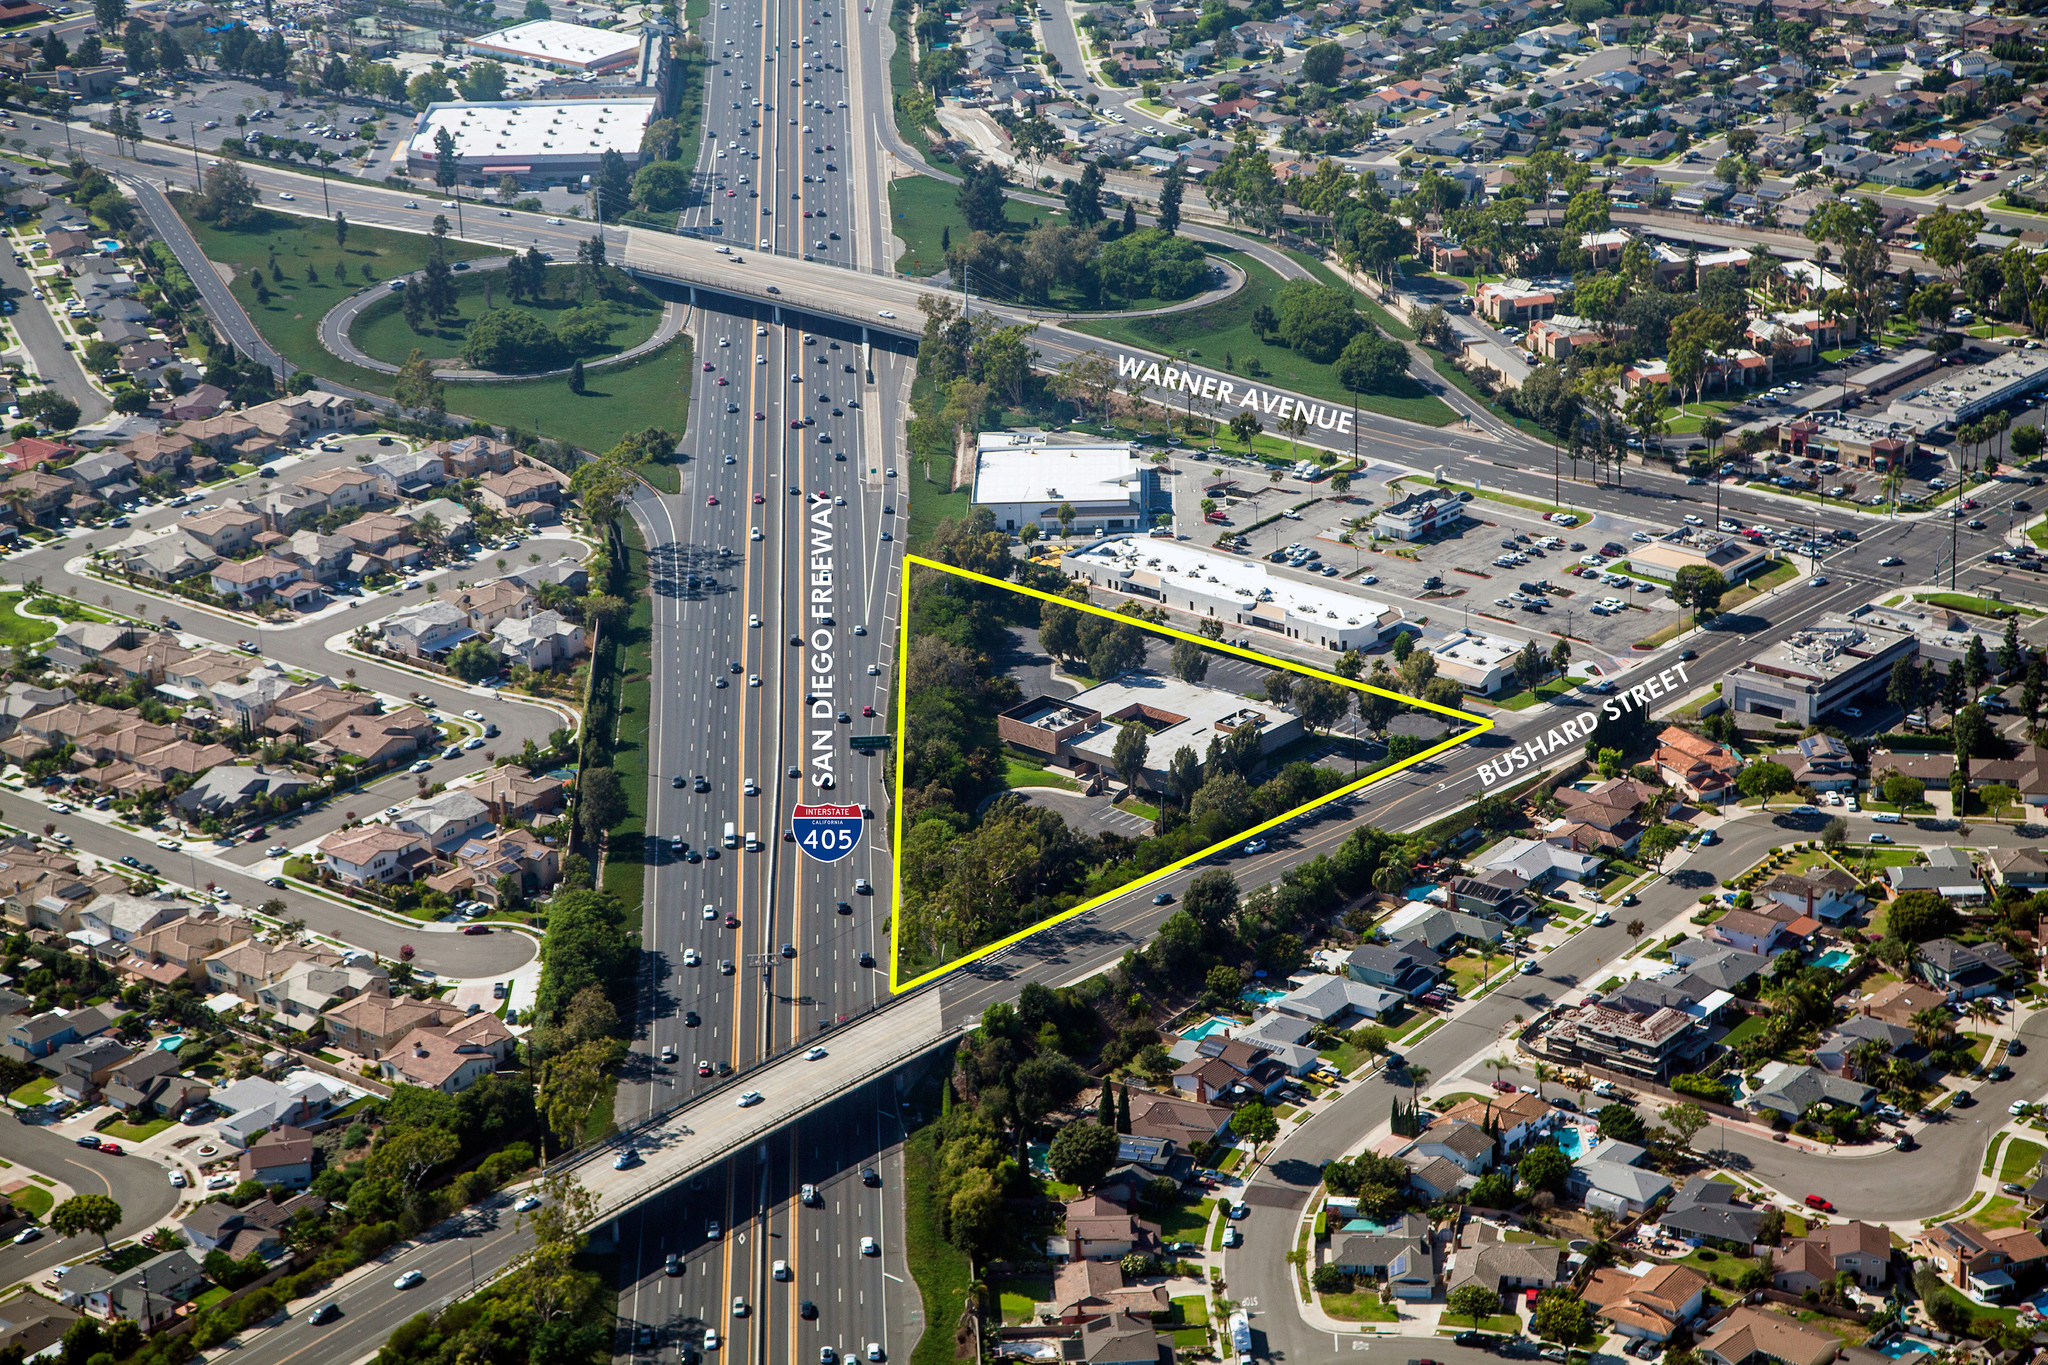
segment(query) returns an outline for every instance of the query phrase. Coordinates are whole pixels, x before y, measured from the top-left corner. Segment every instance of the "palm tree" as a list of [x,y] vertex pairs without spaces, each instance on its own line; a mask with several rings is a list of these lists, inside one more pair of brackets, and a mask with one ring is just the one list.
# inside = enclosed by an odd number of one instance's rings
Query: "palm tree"
[[1417,1105],[1419,1089],[1432,1077],[1428,1068],[1409,1063],[1405,1068],[1411,1092],[1411,1106]]
[[1952,1023],[1947,1013],[1939,1007],[1931,1006],[1914,1013],[1910,1019],[1910,1025],[1917,1043],[1931,1051],[1936,1049],[1952,1032]]
[[1543,1062],[1539,1061],[1534,1064],[1534,1077],[1536,1084],[1536,1089],[1539,1099],[1545,1098],[1543,1087],[1547,1081],[1553,1079],[1556,1074],[1554,1068]]

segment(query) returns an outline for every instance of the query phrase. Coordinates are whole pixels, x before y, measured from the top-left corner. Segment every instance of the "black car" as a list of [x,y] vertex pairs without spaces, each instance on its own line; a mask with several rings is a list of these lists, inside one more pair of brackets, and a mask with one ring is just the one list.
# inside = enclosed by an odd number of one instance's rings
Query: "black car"
[[815,1304],[807,1299],[800,1301],[799,1308],[800,1317],[807,1320],[815,1319],[818,1311]]
[[675,789],[682,789],[685,785],[685,778],[680,774],[672,776],[671,786]]
[[1152,898],[1152,904],[1156,906],[1162,906],[1171,904],[1174,899],[1171,893],[1162,891]]
[[880,1174],[872,1167],[864,1168],[861,1173],[862,1184],[871,1187],[878,1187],[882,1184]]
[[725,1077],[729,1076],[733,1073],[733,1069],[730,1063],[726,1061],[719,1061],[716,1065],[716,1072],[721,1077]]
[[842,900],[837,903],[836,909],[838,914],[845,915],[850,915],[854,912],[851,906],[848,902]]
[[686,1027],[698,1027],[701,1021],[697,1012],[693,1010],[685,1011],[684,1020]]
[[864,968],[872,968],[875,964],[875,960],[872,954],[867,951],[862,951],[859,955],[857,960],[859,965]]
[[1683,661],[1691,661],[1698,657],[1696,649],[1687,648],[1682,650],[1679,657]]
[[702,775],[697,775],[694,781],[693,790],[699,793],[705,793],[711,791],[711,785],[706,777]]

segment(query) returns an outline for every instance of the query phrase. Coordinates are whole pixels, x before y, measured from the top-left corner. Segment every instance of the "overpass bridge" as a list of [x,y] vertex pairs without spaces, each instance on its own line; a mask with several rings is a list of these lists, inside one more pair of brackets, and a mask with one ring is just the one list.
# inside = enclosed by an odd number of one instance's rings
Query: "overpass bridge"
[[931,286],[897,276],[858,272],[842,265],[813,262],[691,236],[628,227],[623,252],[614,262],[631,274],[718,293],[765,307],[801,311],[844,320],[870,332],[879,332],[891,342],[907,341],[913,348],[923,335],[923,316],[918,307],[918,297],[935,292]]
[[[893,1000],[858,1020],[764,1063],[740,1071],[726,1083],[659,1114],[607,1140],[572,1153],[550,1167],[550,1173],[573,1169],[597,1201],[593,1227],[627,1214],[691,1176],[725,1161],[735,1152],[793,1122],[835,1096],[853,1091],[950,1042],[964,1027],[943,1024],[939,989],[934,985]],[[613,1163],[629,1147],[640,1156],[640,1162],[621,1171]],[[823,1049],[823,1057],[809,1059],[810,1044]],[[741,1098],[758,1093],[756,1103],[741,1105]]]

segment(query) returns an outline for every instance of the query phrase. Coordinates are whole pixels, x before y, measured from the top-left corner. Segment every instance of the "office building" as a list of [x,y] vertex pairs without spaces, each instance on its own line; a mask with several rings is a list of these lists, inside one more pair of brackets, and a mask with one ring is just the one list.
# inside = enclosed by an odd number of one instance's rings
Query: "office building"
[[1398,626],[1403,617],[1399,609],[1334,584],[1274,572],[1264,563],[1182,542],[1142,537],[1114,537],[1062,555],[1062,569],[1097,586],[1231,625],[1248,627],[1337,652],[1376,645]]
[[1047,535],[1062,532],[1061,509],[1069,509],[1068,528],[1085,535],[1144,529],[1154,510],[1164,510],[1157,470],[1142,461],[1136,447],[1128,443],[1066,442],[1036,432],[985,432],[979,436],[972,499],[975,506],[989,508],[999,529],[1016,532],[1029,523]]
[[605,73],[632,66],[640,56],[641,36],[636,32],[619,32],[549,19],[524,23],[475,37],[466,43],[467,50],[474,55],[530,66],[574,73]]
[[1913,634],[1866,625],[1841,614],[1829,613],[1741,663],[1724,675],[1722,697],[1733,713],[1760,715],[1809,725],[1851,702],[1882,694],[1896,660],[1917,655],[1918,643]]
[[569,185],[596,174],[605,152],[618,152],[630,169],[639,167],[643,134],[657,115],[657,101],[650,96],[607,100],[511,101],[498,103],[436,102],[418,115],[405,152],[411,175],[432,176],[438,159],[436,135],[445,130],[452,136],[459,179],[470,184],[496,186],[506,175],[527,186]]

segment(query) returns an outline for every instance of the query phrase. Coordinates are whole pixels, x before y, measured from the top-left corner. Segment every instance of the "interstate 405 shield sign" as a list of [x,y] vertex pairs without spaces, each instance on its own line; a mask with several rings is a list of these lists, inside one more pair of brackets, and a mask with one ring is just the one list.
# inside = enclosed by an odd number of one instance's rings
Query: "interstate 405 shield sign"
[[860,805],[800,805],[793,806],[792,829],[795,840],[804,853],[815,860],[828,863],[839,861],[855,850],[860,843],[863,820]]

